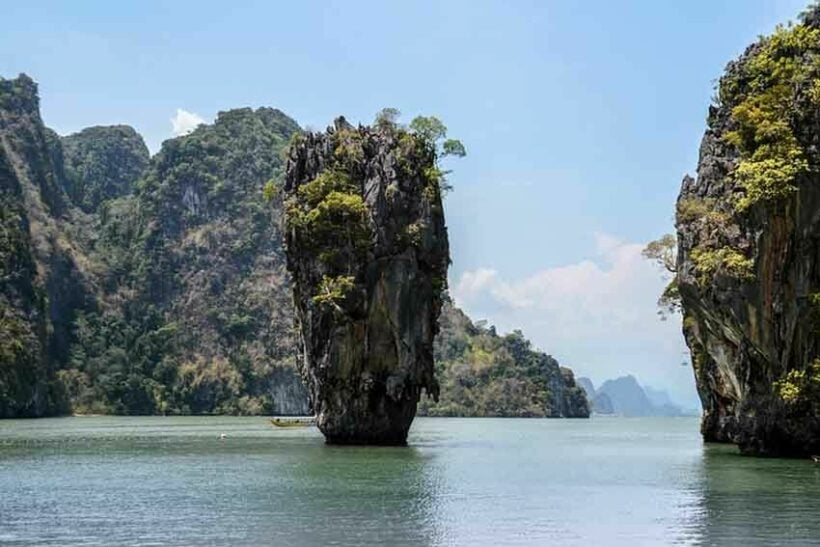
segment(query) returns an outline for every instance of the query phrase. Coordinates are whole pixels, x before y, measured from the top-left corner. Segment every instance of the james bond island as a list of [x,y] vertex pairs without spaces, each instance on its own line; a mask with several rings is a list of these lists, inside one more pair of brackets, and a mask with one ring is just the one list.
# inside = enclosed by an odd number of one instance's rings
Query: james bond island
[[[419,130],[405,129],[385,117],[373,127],[353,127],[340,117],[326,133],[297,135],[290,148],[285,177],[285,244],[302,346],[302,368],[319,428],[330,443],[404,444],[422,392],[437,399],[439,388],[434,375],[433,346],[449,262],[449,248],[442,204],[443,173],[438,166],[436,142],[444,133],[424,131],[429,124],[410,124]],[[457,141],[444,141],[442,148],[446,151],[455,146],[464,154]]]

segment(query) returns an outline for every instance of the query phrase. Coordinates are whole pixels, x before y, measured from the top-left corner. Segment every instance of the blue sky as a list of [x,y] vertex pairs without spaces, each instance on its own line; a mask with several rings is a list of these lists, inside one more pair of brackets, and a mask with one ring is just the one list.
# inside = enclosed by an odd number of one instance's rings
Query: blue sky
[[39,81],[45,122],[62,134],[97,124],[133,124],[154,151],[172,134],[170,119],[180,107],[210,121],[218,111],[241,106],[275,106],[306,126],[322,128],[338,114],[367,122],[380,107],[397,106],[408,119],[419,113],[439,115],[468,148],[468,157],[452,163],[454,192],[446,199],[454,263],[450,274],[453,296],[474,318],[486,318],[503,330],[519,327],[540,347],[597,382],[626,372],[691,402],[694,393],[676,318],[659,323],[651,306],[662,281],[638,256],[641,244],[670,229],[674,201],[682,174],[694,171],[707,108],[722,67],[756,37],[797,16],[807,2],[794,0],[660,1],[519,1],[497,2],[235,2],[71,2],[13,2],[2,7],[6,25],[0,37],[0,75],[10,77],[24,71]]

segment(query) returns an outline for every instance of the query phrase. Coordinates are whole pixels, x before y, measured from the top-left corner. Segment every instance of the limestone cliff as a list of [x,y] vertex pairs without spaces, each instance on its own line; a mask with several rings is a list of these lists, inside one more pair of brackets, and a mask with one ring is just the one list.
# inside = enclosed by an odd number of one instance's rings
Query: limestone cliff
[[[74,406],[88,412],[209,414],[308,413],[307,395],[295,367],[292,310],[287,282],[281,232],[277,229],[282,200],[265,201],[262,189],[266,182],[283,174],[282,152],[299,126],[282,112],[269,108],[242,108],[219,113],[213,124],[203,124],[190,134],[165,141],[127,197],[105,200],[100,207],[93,255],[99,260],[106,308],[100,313],[84,315],[77,326],[70,367],[61,373]],[[66,162],[79,177],[86,195],[122,193],[114,182],[140,164],[140,155],[127,130],[119,127],[89,130],[67,138]],[[85,166],[75,158],[87,158]]]
[[404,444],[423,389],[434,397],[439,394],[433,366],[433,346],[449,260],[448,244],[434,144],[422,136],[388,123],[372,128],[354,128],[341,118],[325,133],[303,135],[292,144],[286,167],[285,243],[303,351],[303,376],[307,381],[317,421],[329,443]]
[[77,219],[60,184],[63,174],[53,160],[51,138],[40,117],[37,86],[27,75],[21,75],[15,79],[0,79],[0,168],[3,234],[0,238],[0,256],[2,263],[0,318],[0,416],[37,416],[65,411],[66,407],[61,387],[55,378],[55,370],[67,359],[73,321],[77,310],[92,307],[94,302],[84,251],[67,236],[65,227]]
[[816,60],[820,54],[820,18],[816,9],[806,14],[800,24],[782,28],[748,48],[739,59],[729,64],[720,82],[717,100],[709,110],[708,125],[701,147],[696,178],[685,177],[677,204],[678,260],[677,284],[684,315],[684,335],[690,348],[699,392],[704,408],[702,431],[706,441],[734,442],[749,453],[795,455],[820,452],[820,233],[820,65]]
[[0,146],[0,336],[0,417],[36,416],[46,414],[49,409],[49,383],[53,376],[48,367],[45,299],[36,281],[36,270],[33,255],[27,214],[22,206],[22,187],[7,157],[4,147]]

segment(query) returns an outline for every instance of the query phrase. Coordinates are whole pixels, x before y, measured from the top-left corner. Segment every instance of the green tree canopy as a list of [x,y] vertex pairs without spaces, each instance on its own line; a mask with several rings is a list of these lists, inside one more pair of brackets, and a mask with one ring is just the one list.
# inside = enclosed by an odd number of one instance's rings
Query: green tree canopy
[[[648,243],[641,253],[644,257],[656,263],[665,273],[677,274],[677,241],[674,234],[666,234],[658,239]],[[659,315],[664,320],[670,315],[680,311],[680,297],[676,277],[673,276],[658,299]]]

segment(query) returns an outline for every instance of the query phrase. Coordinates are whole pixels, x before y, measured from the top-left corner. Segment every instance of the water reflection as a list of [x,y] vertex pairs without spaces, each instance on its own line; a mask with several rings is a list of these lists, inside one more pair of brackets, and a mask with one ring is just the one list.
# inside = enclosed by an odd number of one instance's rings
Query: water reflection
[[276,430],[260,418],[90,418],[0,423],[0,543],[22,544],[303,545],[521,545],[820,544],[820,466],[809,461],[757,459],[739,456],[733,447],[702,445],[696,419],[498,420],[419,419],[412,429],[409,448],[328,447],[315,429]]
[[769,545],[784,544],[799,545],[820,544],[820,522],[816,519],[820,511],[820,466],[806,460],[766,459],[741,456],[735,447],[723,445],[705,445],[700,466],[700,476],[696,486],[697,506],[686,527],[691,533],[690,538],[707,545]]
[[428,459],[414,448],[364,447],[336,447],[314,445],[303,447],[291,462],[282,466],[281,457],[268,472],[282,478],[269,492],[263,509],[269,514],[268,536],[252,538],[269,543],[274,539],[274,543],[312,545],[345,544],[428,545],[437,543],[437,522],[431,502],[436,496],[435,481],[428,480]]
[[[316,430],[276,431],[263,419],[180,418],[162,419],[91,418],[3,423],[6,435],[0,446],[0,544],[156,544],[171,545],[216,544],[243,545],[357,545],[375,543],[393,545],[428,545],[437,543],[437,524],[430,500],[437,496],[436,481],[431,480],[429,458],[413,448],[327,447]],[[221,442],[218,435],[228,430],[228,438]]]

